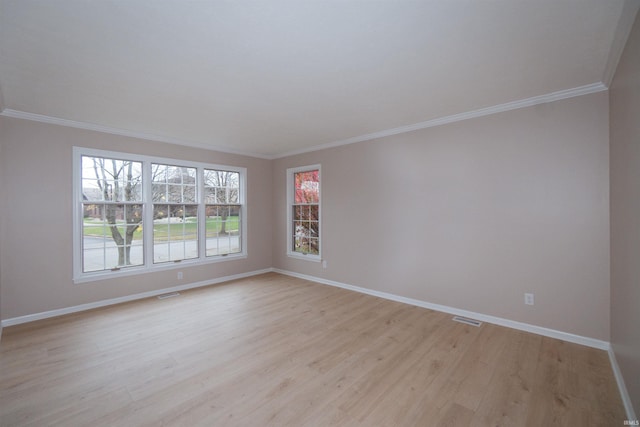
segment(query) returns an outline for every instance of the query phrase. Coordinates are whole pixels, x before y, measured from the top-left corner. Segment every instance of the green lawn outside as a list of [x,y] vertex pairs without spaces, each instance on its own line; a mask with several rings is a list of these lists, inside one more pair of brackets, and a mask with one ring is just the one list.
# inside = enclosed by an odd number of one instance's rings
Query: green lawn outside
[[[171,236],[170,240],[181,240],[186,236],[191,236],[195,237],[197,234],[197,223],[195,219],[188,219],[183,223],[161,224],[153,223],[154,233],[154,239],[165,240],[171,231]],[[102,237],[106,234],[110,238],[111,233],[108,227],[104,228],[103,225],[91,219],[84,219],[84,236]],[[208,217],[206,221],[207,227],[207,237],[215,236],[221,229],[222,223],[221,217]],[[227,218],[226,232],[237,232],[239,229],[239,220],[237,216],[231,216]],[[133,239],[138,240],[142,239],[142,227],[139,227],[134,234]],[[117,224],[120,229],[121,234],[124,234],[126,228],[123,221],[118,221]]]

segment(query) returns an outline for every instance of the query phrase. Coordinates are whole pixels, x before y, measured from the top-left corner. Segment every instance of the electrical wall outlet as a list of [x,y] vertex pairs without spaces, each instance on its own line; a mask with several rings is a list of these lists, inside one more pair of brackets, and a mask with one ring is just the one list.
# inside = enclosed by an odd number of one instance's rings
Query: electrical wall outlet
[[532,293],[525,293],[524,296],[524,301],[526,305],[534,305],[534,294]]
[[327,268],[327,262],[328,261],[324,260],[322,262],[322,268],[325,269]]
[[177,278],[178,280],[182,280],[183,278],[183,271],[182,273],[181,271],[177,273]]

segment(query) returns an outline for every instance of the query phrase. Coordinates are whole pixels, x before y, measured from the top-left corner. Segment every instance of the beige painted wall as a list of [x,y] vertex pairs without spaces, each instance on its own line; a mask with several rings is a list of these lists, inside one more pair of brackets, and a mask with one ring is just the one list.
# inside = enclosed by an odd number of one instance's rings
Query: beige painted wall
[[610,90],[611,210],[611,342],[636,414],[640,413],[640,14],[638,14],[633,28],[615,74]]
[[[495,316],[603,340],[609,340],[609,257],[608,94],[602,92],[361,143],[274,160],[274,267],[411,298]],[[317,163],[322,164],[322,250],[328,266],[286,257],[285,183],[286,168]],[[524,292],[535,293],[535,306],[524,306]]]
[[[1,240],[2,266],[1,310],[3,319],[11,318],[56,309],[252,271],[271,267],[271,225],[272,221],[271,194],[271,161],[154,142],[84,130],[0,117],[0,127],[2,135],[2,163],[1,178],[5,183],[4,200],[11,200],[11,209],[6,209],[5,216],[6,227],[3,231]],[[248,184],[248,258],[193,267],[180,266],[185,275],[183,281],[176,281],[176,270],[172,270],[79,284],[72,283],[72,149],[73,145],[157,156],[246,167]]]
[[[5,227],[5,214],[4,212],[6,203],[2,201],[6,200],[4,196],[3,183],[4,181],[3,174],[5,159],[3,152],[3,146],[4,134],[2,131],[2,125],[0,122],[0,321],[2,318],[2,284],[3,280],[2,267],[3,260],[2,253],[2,243]],[[0,323],[0,338],[2,333],[2,326]]]
[[[0,179],[5,179],[5,196],[15,207],[5,212],[6,227],[2,235],[1,308],[4,319],[245,272],[275,267],[429,302],[501,317],[603,340],[609,340],[609,210],[608,95],[604,92],[366,142],[270,161],[0,117],[3,160]],[[174,270],[76,285],[72,283],[71,149],[74,145],[248,167],[249,259],[183,269],[186,277],[178,283]],[[323,254],[329,267],[286,257],[285,168],[321,162],[323,175]],[[523,304],[523,292],[534,292],[537,304],[532,307]]]

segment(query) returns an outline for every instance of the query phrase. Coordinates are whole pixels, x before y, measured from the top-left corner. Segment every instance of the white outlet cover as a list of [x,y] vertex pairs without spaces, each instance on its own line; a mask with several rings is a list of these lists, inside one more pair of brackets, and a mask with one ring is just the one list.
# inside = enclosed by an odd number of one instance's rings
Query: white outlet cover
[[525,301],[524,301],[526,305],[534,305],[534,295],[531,293],[525,293]]

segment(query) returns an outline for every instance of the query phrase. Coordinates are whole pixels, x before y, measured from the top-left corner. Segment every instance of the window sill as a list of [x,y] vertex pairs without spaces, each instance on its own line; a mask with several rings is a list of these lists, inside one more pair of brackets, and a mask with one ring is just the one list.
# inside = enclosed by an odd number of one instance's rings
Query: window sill
[[288,257],[307,261],[316,262],[320,263],[322,259],[320,255],[305,255],[297,253],[292,252],[288,252],[287,255]]
[[155,264],[151,266],[140,266],[124,268],[117,271],[104,271],[93,273],[88,273],[82,274],[73,278],[73,284],[79,284],[97,281],[114,279],[123,277],[160,272],[170,270],[195,267],[210,264],[247,258],[247,253],[240,253],[223,256],[217,256],[209,257],[203,260],[184,260],[180,262],[168,262],[159,264]]

